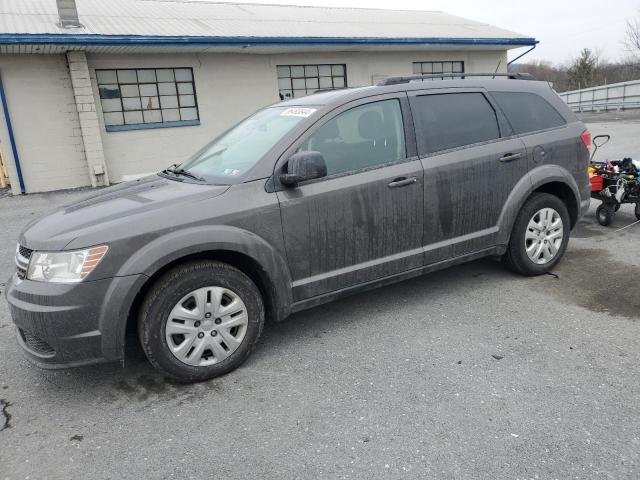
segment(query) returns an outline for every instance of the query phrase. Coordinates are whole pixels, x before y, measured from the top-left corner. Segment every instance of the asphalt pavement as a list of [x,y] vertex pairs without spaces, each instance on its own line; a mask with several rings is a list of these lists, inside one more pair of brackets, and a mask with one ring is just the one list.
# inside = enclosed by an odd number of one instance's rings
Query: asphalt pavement
[[[493,260],[481,260],[359,295],[294,315],[284,323],[267,325],[257,350],[241,368],[222,378],[194,385],[179,385],[155,373],[133,341],[125,363],[46,372],[30,365],[19,352],[5,299],[0,299],[0,478],[17,479],[225,478],[230,479],[450,479],[637,479],[640,475],[640,231],[631,206],[623,206],[610,228],[595,223],[594,206],[574,231],[567,255],[553,274],[529,279],[509,273]],[[0,198],[0,283],[12,273],[15,242],[21,227],[49,208],[87,195],[86,190]],[[589,125],[594,135],[607,129],[632,147],[640,147],[637,135],[640,123],[605,121]]]

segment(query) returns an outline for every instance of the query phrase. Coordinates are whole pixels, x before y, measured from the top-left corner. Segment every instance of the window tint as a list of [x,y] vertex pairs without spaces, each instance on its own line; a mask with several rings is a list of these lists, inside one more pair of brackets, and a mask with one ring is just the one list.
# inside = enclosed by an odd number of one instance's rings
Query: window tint
[[486,141],[497,139],[500,135],[496,113],[482,93],[460,93],[458,94],[441,94],[427,95],[416,97],[415,102],[414,114],[416,118],[418,135],[423,151],[426,147],[428,152],[435,152]]
[[492,94],[500,107],[504,111],[516,133],[519,134],[557,127],[567,123],[564,119],[548,102],[538,95],[530,93],[512,92],[493,92]]
[[399,100],[393,99],[359,106],[342,113],[330,120],[321,127],[301,146],[300,150],[307,150],[318,151],[323,154],[327,165],[328,175],[332,175],[371,167],[400,160],[406,158],[404,130]]

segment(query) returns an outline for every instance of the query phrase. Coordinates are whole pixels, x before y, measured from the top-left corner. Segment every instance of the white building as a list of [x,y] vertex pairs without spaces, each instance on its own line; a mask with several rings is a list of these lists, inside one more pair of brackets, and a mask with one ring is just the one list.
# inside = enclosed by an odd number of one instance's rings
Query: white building
[[165,0],[77,0],[41,0],[0,0],[0,91],[3,106],[0,116],[0,147],[14,194],[115,183],[181,162],[224,129],[257,109],[283,98],[309,94],[319,89],[373,84],[386,76],[422,72],[505,72],[507,67],[507,50],[535,45],[537,40],[513,32],[438,12],[394,11],[367,9],[341,9]]

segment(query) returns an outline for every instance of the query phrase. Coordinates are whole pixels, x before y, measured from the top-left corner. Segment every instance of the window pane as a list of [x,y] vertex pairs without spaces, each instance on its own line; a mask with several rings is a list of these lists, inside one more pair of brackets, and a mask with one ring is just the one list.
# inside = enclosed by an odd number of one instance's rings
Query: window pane
[[117,78],[115,70],[96,70],[96,75],[98,84],[117,83]]
[[179,94],[193,94],[193,84],[191,83],[178,83],[177,85]]
[[332,65],[331,67],[332,75],[337,76],[343,76],[344,74],[344,66],[342,65]]
[[141,108],[141,102],[139,97],[133,97],[131,98],[123,98],[122,100],[123,106],[125,110],[140,110]]
[[343,88],[345,85],[344,78],[342,77],[334,77],[333,82],[333,86],[336,88]]
[[305,66],[305,76],[308,77],[314,77],[318,76],[318,66],[312,65],[308,65],[310,66]]
[[176,93],[176,84],[172,82],[173,83],[159,83],[158,86],[159,94],[162,95],[175,95]]
[[422,63],[421,65],[421,69],[423,74],[432,74],[433,72],[433,65],[430,61],[429,63]]
[[307,78],[306,81],[306,88],[309,89],[318,89],[319,87],[319,83],[318,78]]
[[291,80],[288,78],[279,78],[278,81],[278,88],[281,89],[290,89],[291,87]]
[[120,92],[117,84],[110,84],[108,85],[101,85],[99,88],[100,98],[105,99],[120,98]]
[[421,68],[421,64],[419,63],[414,62],[413,65],[413,72],[414,74],[418,74],[422,73]]
[[333,87],[332,78],[330,77],[321,77],[319,83],[320,88],[331,88]]
[[142,108],[145,110],[157,109],[160,108],[160,105],[157,97],[149,96],[151,97],[142,97],[141,102],[142,100]]
[[463,62],[453,62],[453,72],[456,73],[460,73],[464,72],[463,66]]
[[104,116],[104,121],[105,125],[122,125],[124,122],[123,112],[112,112],[110,113],[104,113],[103,118]]
[[277,68],[277,72],[278,78],[290,77],[290,71],[289,66],[278,66]]
[[121,89],[121,95],[124,97],[135,97],[140,95],[138,85],[122,85],[120,89]]
[[160,82],[173,82],[175,79],[173,69],[157,69],[156,72],[157,81]]
[[172,121],[179,121],[180,119],[180,114],[178,109],[163,109],[162,112],[163,121],[167,122]]
[[302,90],[294,90],[293,93],[294,98],[299,98],[303,97],[307,95],[307,93],[306,89]]
[[175,69],[175,77],[176,81],[190,81],[193,79],[191,69]]
[[121,111],[122,109],[122,105],[120,99],[103,99],[101,100],[102,108],[103,112],[108,112]]
[[178,100],[177,96],[161,96],[160,98],[161,106],[163,109],[168,108],[177,108],[178,106]]
[[140,85],[139,86],[140,92],[140,96],[157,96],[157,88],[155,84],[142,84]]
[[318,67],[319,75],[322,76],[331,76],[331,66],[329,65],[319,65]]
[[442,73],[442,69],[443,67],[441,62],[433,62],[432,65],[434,74],[441,73]]
[[139,70],[137,71],[138,81],[139,83],[146,82],[156,82],[156,77],[155,70],[151,69],[142,69],[144,70]]
[[500,137],[496,114],[482,93],[461,93],[459,94],[443,94],[425,95],[416,97],[414,109],[417,121],[417,130],[422,151],[431,153],[467,145],[493,140]]
[[294,89],[302,89],[306,88],[306,84],[304,79],[303,78],[301,79],[294,79],[292,80],[292,84]]
[[304,77],[304,66],[291,66],[291,76],[294,77]]
[[135,111],[133,112],[124,112],[124,118],[125,124],[136,124],[143,123],[142,111]]
[[195,108],[180,108],[180,113],[182,121],[183,120],[195,120],[198,118],[197,109]]
[[566,124],[564,118],[544,99],[536,94],[515,92],[493,92],[492,94],[503,111],[517,134],[521,134],[560,126]]
[[359,106],[342,113],[330,120],[318,129],[302,146],[302,150],[313,150],[321,152],[325,159],[329,175],[355,171],[401,160],[406,157],[404,130],[399,101],[392,99]]
[[137,83],[137,79],[136,72],[135,70],[119,70],[117,71],[118,79],[119,83]]
[[452,71],[452,63],[450,62],[443,62],[443,73],[451,73]]
[[179,98],[180,106],[183,107],[188,107],[195,106],[195,97],[192,95],[180,95]]
[[162,122],[162,116],[160,110],[151,110],[147,111],[144,111],[143,114],[144,123],[153,123]]

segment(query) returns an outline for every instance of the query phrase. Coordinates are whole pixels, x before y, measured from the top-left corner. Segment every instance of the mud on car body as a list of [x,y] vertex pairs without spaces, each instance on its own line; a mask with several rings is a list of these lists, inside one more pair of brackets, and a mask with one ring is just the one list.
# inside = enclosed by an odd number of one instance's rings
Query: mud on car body
[[485,256],[500,256],[508,268],[528,276],[547,272],[562,258],[573,226],[589,204],[587,131],[545,81],[468,78],[418,83],[411,77],[387,80],[383,85],[319,93],[262,109],[214,140],[186,162],[149,177],[108,188],[85,200],[58,209],[28,225],[21,233],[16,251],[17,270],[8,283],[7,296],[19,343],[28,357],[42,367],[60,367],[124,359],[125,332],[136,329],[147,358],[162,372],[190,382],[221,375],[239,366],[256,346],[266,316],[278,322],[295,312],[350,294]]

